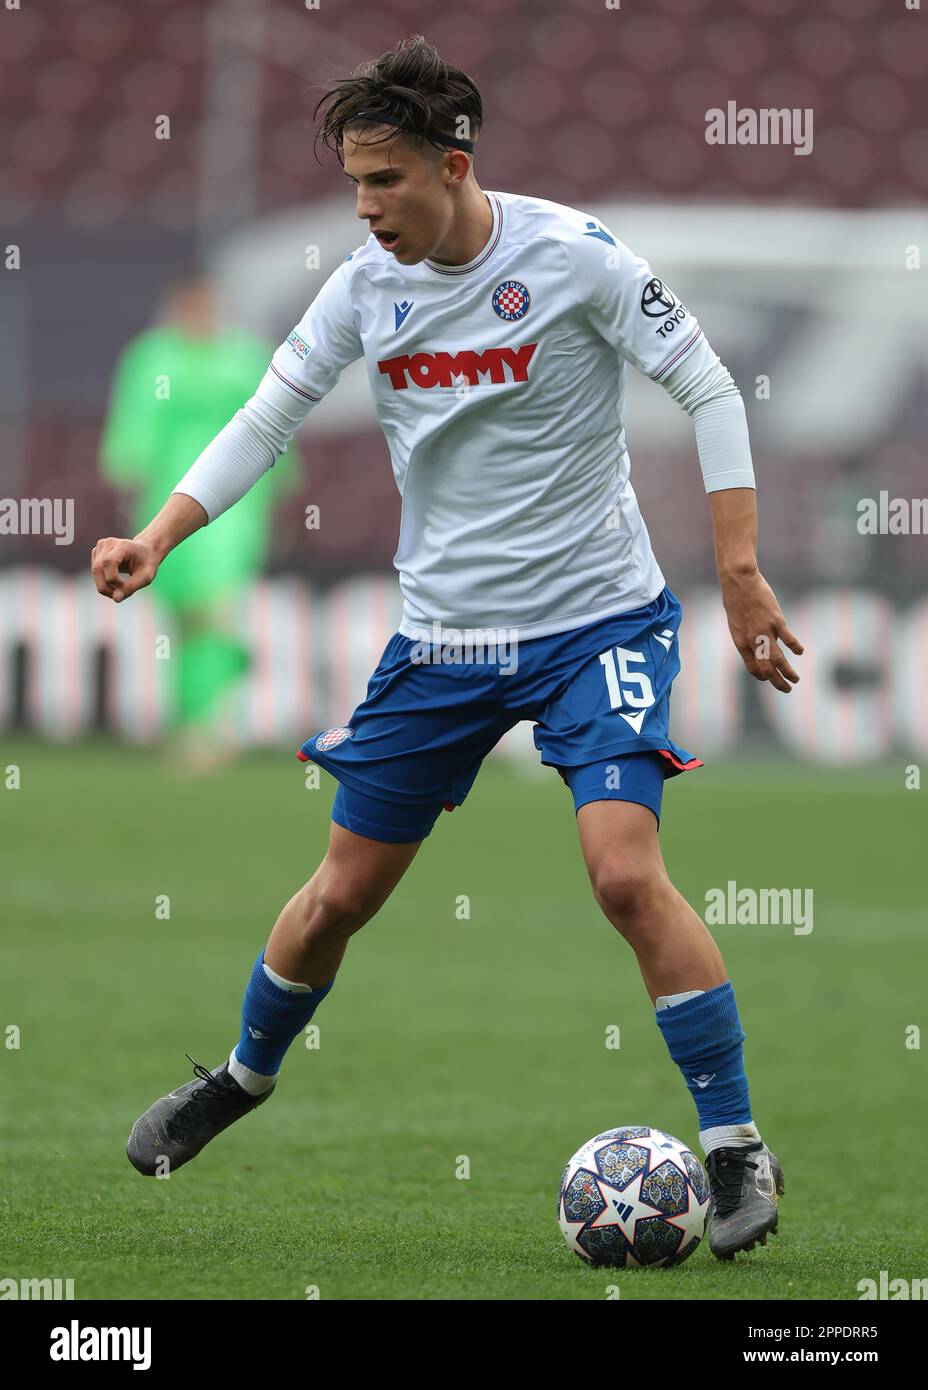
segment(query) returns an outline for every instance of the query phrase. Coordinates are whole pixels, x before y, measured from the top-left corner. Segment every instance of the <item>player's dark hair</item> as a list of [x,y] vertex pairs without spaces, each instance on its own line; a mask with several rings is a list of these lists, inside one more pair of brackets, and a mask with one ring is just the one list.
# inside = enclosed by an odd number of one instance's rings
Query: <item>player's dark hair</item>
[[445,153],[447,148],[432,135],[461,136],[460,117],[466,117],[465,138],[475,140],[483,119],[482,99],[474,82],[462,71],[445,63],[432,45],[421,35],[412,35],[375,60],[360,65],[350,77],[333,82],[315,105],[314,119],[322,106],[329,105],[316,132],[316,141],[333,150],[342,164],[344,131],[350,127],[374,129],[372,122],[358,119],[358,112],[374,111],[390,118],[392,128],[376,138],[366,138],[364,143],[386,143],[400,131]]

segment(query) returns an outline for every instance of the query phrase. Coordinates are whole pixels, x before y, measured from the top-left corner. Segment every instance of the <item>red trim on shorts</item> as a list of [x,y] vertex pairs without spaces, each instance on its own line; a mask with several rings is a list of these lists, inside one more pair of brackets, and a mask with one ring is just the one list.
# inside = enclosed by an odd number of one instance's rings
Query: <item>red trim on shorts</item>
[[309,755],[304,753],[302,749],[298,749],[296,755],[298,759],[305,762],[309,760]]
[[445,810],[450,812],[456,809],[456,803],[448,801],[443,801],[443,807]]
[[691,770],[705,765],[703,761],[696,758],[691,758],[688,762],[684,763],[677,758],[670,750],[664,749],[655,750],[669,760],[678,770],[682,771]]
[[[655,751],[669,760],[678,770],[683,771],[692,770],[705,765],[703,761],[697,758],[692,758],[688,762],[684,763],[675,756],[670,750],[664,749],[648,751]],[[558,766],[556,770],[565,784],[569,786],[568,780],[562,767]]]

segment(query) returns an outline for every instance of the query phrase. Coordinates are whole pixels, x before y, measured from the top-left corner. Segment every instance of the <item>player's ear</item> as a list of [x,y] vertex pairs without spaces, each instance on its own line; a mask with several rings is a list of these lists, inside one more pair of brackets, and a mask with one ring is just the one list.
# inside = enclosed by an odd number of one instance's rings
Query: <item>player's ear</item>
[[441,163],[444,167],[446,180],[449,185],[456,185],[462,183],[466,178],[471,165],[471,161],[467,154],[462,151],[453,150],[438,153]]

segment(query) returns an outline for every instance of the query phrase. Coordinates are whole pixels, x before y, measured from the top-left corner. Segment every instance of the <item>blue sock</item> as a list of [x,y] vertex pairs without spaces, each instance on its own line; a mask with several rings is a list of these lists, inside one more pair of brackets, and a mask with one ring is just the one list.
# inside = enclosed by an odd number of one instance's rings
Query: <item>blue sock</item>
[[269,978],[264,968],[263,950],[255,964],[243,999],[241,1037],[235,1048],[235,1056],[242,1065],[260,1074],[272,1076],[277,1074],[290,1044],[312,1018],[316,1008],[333,986],[334,980],[306,992],[291,992],[283,989]]
[[748,1087],[743,1061],[744,1039],[731,982],[727,982],[675,1006],[655,1011],[655,1017],[673,1059],[679,1066],[697,1107],[701,1132],[722,1125],[748,1124],[752,1121]]

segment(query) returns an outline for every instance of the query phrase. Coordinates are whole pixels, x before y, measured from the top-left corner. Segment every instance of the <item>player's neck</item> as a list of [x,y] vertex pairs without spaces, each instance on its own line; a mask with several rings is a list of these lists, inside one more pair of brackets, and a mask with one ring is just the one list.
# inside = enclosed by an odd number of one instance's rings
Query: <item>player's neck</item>
[[465,265],[477,258],[490,239],[494,221],[492,208],[486,194],[475,184],[472,193],[467,195],[467,201],[460,206],[450,233],[427,259],[445,265]]

